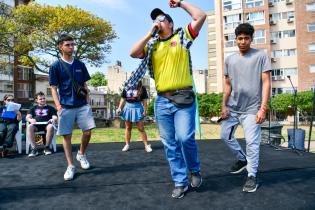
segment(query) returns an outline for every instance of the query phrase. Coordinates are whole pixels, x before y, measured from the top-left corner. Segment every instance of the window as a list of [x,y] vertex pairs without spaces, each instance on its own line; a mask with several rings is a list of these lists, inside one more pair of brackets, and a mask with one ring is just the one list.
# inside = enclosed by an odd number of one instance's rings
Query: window
[[46,90],[46,95],[48,96],[52,96],[51,89],[49,86]]
[[246,0],[246,7],[249,8],[263,6],[264,2],[263,4],[263,0]]
[[272,80],[276,81],[280,80],[284,80],[283,69],[274,69],[274,71],[273,69],[271,73],[272,75]]
[[282,94],[283,93],[283,89],[281,88],[272,88],[272,94],[273,96],[277,94]]
[[315,73],[315,64],[311,64],[309,67],[310,73]]
[[31,70],[30,68],[23,67],[19,66],[18,69],[18,79],[21,80],[30,80]]
[[241,7],[241,1],[243,0],[223,0],[223,8],[226,12],[226,10],[231,10],[240,9]]
[[215,30],[214,32],[209,32],[208,35],[216,35],[216,34]]
[[277,57],[281,57],[282,55],[282,50],[276,50],[272,51],[272,57],[277,58]]
[[315,2],[311,3],[308,3],[306,6],[306,11],[315,11]]
[[284,76],[293,76],[297,75],[297,68],[283,68]]
[[295,37],[295,30],[286,30],[288,31],[283,31],[283,38],[291,37]]
[[309,23],[311,24],[307,24],[307,31],[310,32],[314,32],[315,30],[315,23]]
[[284,0],[269,0],[269,3],[277,3],[282,1],[286,1]]
[[315,52],[315,44],[309,44],[308,47],[309,52]]
[[256,30],[254,34],[253,44],[264,44],[266,43],[265,30]]
[[17,93],[17,97],[20,98],[28,98],[30,97],[29,93],[30,93],[29,89],[30,91],[30,85],[25,83],[20,83],[19,85],[18,83]]
[[237,46],[236,43],[236,37],[234,33],[230,33],[232,34],[227,34],[224,36],[225,40],[225,47],[232,47]]
[[280,35],[283,34],[279,31],[277,32],[273,32],[269,33],[271,34],[271,39],[275,39],[273,40],[278,39],[279,39],[283,36]]
[[253,25],[257,25],[264,24],[265,22],[265,18],[263,10],[262,12],[258,12],[248,13],[247,16],[247,22]]
[[211,40],[207,43],[212,44],[216,44],[216,40]]
[[270,16],[270,21],[274,21],[275,22],[279,20],[281,20],[281,13],[272,13]]
[[[289,93],[293,94],[294,93],[294,89],[290,87],[291,88],[283,88],[283,93]],[[295,86],[295,88],[296,88],[296,87]]]
[[296,49],[287,49],[283,50],[283,56],[295,56],[296,54]]
[[241,14],[235,14],[237,15],[232,15],[224,16],[224,23],[225,29],[233,29],[237,27],[241,22]]

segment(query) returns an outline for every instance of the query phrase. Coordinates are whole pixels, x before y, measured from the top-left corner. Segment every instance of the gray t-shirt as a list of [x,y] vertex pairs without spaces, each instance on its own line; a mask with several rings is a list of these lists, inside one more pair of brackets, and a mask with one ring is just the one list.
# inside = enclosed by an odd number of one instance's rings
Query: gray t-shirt
[[271,70],[271,67],[269,59],[266,53],[262,50],[250,48],[248,52],[243,56],[238,52],[231,55],[227,57],[225,61],[224,74],[229,77],[231,83],[232,91],[228,101],[227,107],[233,112],[253,114],[256,114],[260,108],[261,104],[262,96],[262,73]]

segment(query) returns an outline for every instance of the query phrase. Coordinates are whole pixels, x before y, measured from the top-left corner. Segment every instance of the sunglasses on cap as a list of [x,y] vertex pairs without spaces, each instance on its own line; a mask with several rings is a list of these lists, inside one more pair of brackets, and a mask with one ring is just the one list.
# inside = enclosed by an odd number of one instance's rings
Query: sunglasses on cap
[[158,16],[154,21],[155,22],[164,22],[166,18],[166,16],[162,15]]

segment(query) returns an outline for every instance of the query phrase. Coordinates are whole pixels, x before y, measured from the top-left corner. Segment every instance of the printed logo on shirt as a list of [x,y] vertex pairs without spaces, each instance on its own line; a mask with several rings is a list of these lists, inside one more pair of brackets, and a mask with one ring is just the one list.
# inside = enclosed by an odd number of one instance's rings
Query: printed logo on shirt
[[35,115],[38,117],[43,117],[48,116],[48,109],[35,109]]
[[80,72],[81,74],[82,70],[80,69],[76,69],[75,72]]
[[177,41],[172,41],[170,44],[171,47],[176,47],[177,45]]
[[133,101],[137,99],[137,93],[138,93],[137,89],[131,89],[126,92],[126,97],[128,101]]

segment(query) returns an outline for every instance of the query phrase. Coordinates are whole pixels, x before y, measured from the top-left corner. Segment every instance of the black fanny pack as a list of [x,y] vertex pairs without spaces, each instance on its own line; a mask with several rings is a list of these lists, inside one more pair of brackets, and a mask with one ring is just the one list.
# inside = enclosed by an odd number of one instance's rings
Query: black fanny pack
[[195,94],[192,88],[193,87],[187,87],[179,89],[173,91],[159,92],[158,95],[165,97],[171,101],[174,105],[180,108],[183,108],[191,106],[194,103],[195,99]]

